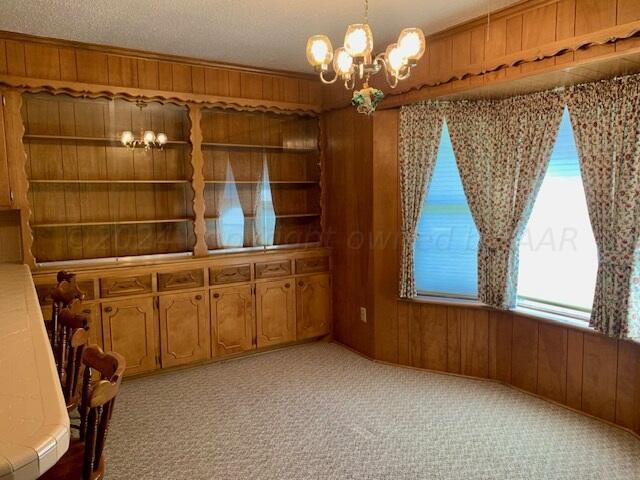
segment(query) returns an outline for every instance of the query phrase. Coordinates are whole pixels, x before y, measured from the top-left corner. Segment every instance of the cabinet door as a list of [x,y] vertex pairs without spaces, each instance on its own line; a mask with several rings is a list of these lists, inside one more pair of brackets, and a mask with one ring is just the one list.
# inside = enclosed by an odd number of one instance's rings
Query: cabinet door
[[97,344],[100,348],[104,348],[100,305],[96,303],[90,304],[83,303],[81,307],[81,312],[88,316],[89,334],[89,344]]
[[143,298],[141,299],[128,299],[106,302],[102,303],[102,317],[104,349],[108,351],[116,351],[125,357],[127,364],[125,375],[131,375],[151,371],[157,368],[156,333],[156,324],[152,298]]
[[243,285],[239,286],[211,289],[211,320],[214,356],[221,356],[250,350],[256,347],[253,340],[254,332],[254,315],[252,291],[252,285]]
[[2,97],[2,105],[0,105],[0,208],[7,208],[11,207],[10,188],[8,168],[8,158],[6,144],[6,136],[4,108],[4,97]]
[[331,312],[331,288],[330,277],[327,273],[326,274],[312,275],[298,278],[296,290],[296,299],[297,315],[296,319],[297,337],[298,340],[326,335],[330,332]]
[[208,303],[204,292],[165,295],[159,298],[159,309],[161,356],[162,367],[170,367],[194,362],[210,358],[210,336],[208,316]]
[[296,339],[295,296],[293,285],[294,279],[279,280],[256,284],[256,302],[257,346],[262,347],[293,341]]

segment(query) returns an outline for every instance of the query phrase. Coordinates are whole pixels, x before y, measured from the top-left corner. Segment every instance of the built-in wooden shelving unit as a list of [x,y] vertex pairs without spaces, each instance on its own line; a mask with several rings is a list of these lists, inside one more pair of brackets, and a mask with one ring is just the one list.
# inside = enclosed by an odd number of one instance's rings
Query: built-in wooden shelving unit
[[[244,224],[243,247],[316,244],[320,241],[321,216],[320,193],[320,162],[318,122],[316,117],[256,112],[243,112],[203,108],[197,117],[191,116],[189,106],[152,102],[141,110],[130,100],[105,98],[87,99],[41,93],[24,93],[22,112],[25,129],[23,141],[27,157],[26,168],[29,181],[30,225],[33,236],[32,250],[37,263],[131,256],[195,252],[196,242],[197,211],[204,226],[203,243],[209,251],[229,248],[221,239],[221,222],[230,206],[223,196],[232,192]],[[167,133],[169,140],[162,150],[127,149],[118,140],[124,129],[136,133],[147,129]],[[271,218],[271,238],[258,240],[255,229]],[[258,213],[257,200],[265,196],[267,191],[273,211]],[[197,148],[203,164],[202,172],[193,170],[193,148]],[[202,141],[191,145],[194,128],[201,130]]]

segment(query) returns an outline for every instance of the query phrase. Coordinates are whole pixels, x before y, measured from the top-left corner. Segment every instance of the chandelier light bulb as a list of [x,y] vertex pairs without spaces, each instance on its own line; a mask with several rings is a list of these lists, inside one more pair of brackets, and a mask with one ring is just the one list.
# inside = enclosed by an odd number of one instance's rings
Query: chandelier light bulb
[[161,146],[166,144],[168,140],[167,135],[163,133],[158,133],[155,139],[156,139],[157,144]]
[[398,44],[391,44],[387,47],[386,51],[387,67],[390,73],[396,76],[399,76],[400,71],[407,63],[407,59],[403,52],[401,48]]
[[344,46],[348,54],[355,58],[369,56],[373,50],[373,34],[368,24],[353,24],[349,26],[345,35]]
[[407,59],[415,61],[419,60],[425,52],[426,46],[425,37],[423,31],[418,28],[407,28],[402,30],[399,36],[398,45],[403,54]]
[[143,137],[143,141],[145,145],[149,145],[155,142],[156,138],[155,133],[149,130],[144,132]]
[[333,65],[335,72],[342,77],[345,77],[351,74],[353,66],[353,58],[345,49],[345,47],[341,47],[335,50]]
[[124,131],[121,136],[121,143],[126,146],[128,146],[133,142],[134,138],[133,133],[130,131]]
[[330,39],[325,35],[314,35],[308,39],[307,44],[306,53],[308,62],[313,66],[316,67],[330,64],[333,57],[333,48]]

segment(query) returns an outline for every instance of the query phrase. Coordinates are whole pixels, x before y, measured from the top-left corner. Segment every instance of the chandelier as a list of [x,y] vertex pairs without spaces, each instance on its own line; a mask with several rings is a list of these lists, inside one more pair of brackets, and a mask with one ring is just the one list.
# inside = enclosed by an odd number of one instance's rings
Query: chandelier
[[[408,78],[411,72],[425,52],[425,39],[423,31],[418,28],[406,28],[402,30],[396,43],[389,44],[385,50],[372,58],[373,46],[373,35],[368,22],[368,0],[364,0],[364,23],[348,25],[343,46],[333,50],[330,39],[325,35],[315,35],[310,37],[307,42],[306,52],[307,60],[315,69],[323,83],[332,84],[339,80],[343,81],[346,90],[353,90],[358,80],[362,83],[362,89],[353,92],[352,103],[360,112],[371,115],[384,96],[381,90],[369,87],[369,78],[383,70],[388,85],[392,88],[396,88],[399,82]],[[333,78],[326,78],[331,62],[334,70]]]
[[[137,147],[143,147],[145,151],[155,148],[161,150],[168,140],[167,134],[161,133],[156,134],[153,130],[144,130],[142,127],[140,131],[140,135],[137,139],[131,131],[124,131],[121,136],[121,143],[129,149],[134,149]],[[141,101],[137,101],[136,104],[141,111],[147,104]]]

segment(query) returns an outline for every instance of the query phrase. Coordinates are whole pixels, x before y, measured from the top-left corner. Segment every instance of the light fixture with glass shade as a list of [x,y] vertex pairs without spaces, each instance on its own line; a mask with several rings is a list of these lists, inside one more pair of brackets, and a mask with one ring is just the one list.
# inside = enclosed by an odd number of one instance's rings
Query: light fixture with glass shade
[[[141,128],[139,137],[137,139],[131,131],[123,131],[120,138],[121,143],[129,149],[133,149],[137,147],[142,147],[146,150],[149,150],[153,148],[161,150],[168,140],[166,133],[156,133],[151,130],[145,130]],[[141,111],[147,104],[141,101],[137,101],[136,104]]]
[[[352,103],[359,112],[371,115],[384,96],[381,90],[369,87],[369,79],[383,70],[388,85],[392,88],[396,88],[400,81],[407,79],[420,58],[424,55],[426,47],[424,34],[420,28],[406,28],[401,31],[397,42],[389,45],[384,51],[373,57],[373,35],[368,22],[368,0],[364,1],[365,19],[364,23],[349,25],[344,38],[344,45],[334,50],[330,39],[325,35],[313,35],[307,41],[306,53],[307,59],[319,74],[321,81],[326,84],[332,84],[339,80],[343,81],[346,89],[353,90],[358,80],[362,81],[362,88],[353,92]],[[332,63],[334,74],[333,78],[326,78]]]

